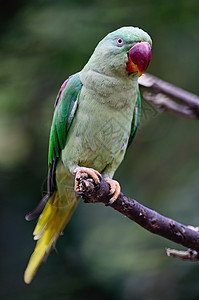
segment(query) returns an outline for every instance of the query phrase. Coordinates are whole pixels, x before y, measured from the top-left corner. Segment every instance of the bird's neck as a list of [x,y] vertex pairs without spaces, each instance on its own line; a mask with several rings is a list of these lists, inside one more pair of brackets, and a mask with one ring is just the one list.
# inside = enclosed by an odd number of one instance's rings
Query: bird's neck
[[84,87],[91,96],[95,97],[96,100],[114,107],[119,108],[128,107],[135,104],[137,98],[138,82],[138,78],[133,76],[133,78],[126,76],[110,76],[98,71],[97,69],[91,67],[87,64],[80,73],[80,77]]

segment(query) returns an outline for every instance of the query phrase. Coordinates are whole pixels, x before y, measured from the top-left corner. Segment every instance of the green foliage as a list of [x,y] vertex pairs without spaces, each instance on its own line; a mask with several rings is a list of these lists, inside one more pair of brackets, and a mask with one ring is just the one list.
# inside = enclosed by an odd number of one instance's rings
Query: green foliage
[[[148,233],[111,209],[98,205],[80,204],[65,232],[64,237],[60,238],[57,247],[58,256],[54,251],[38,273],[32,284],[26,287],[23,281],[23,272],[34,244],[31,237],[35,222],[27,223],[24,219],[24,215],[37,204],[46,188],[48,141],[54,102],[58,91],[62,83],[68,76],[77,72],[84,66],[96,45],[108,32],[125,25],[139,26],[150,34],[153,40],[152,60],[148,71],[199,95],[198,76],[199,61],[198,57],[199,35],[199,1],[172,1],[88,0],[49,1],[37,0],[35,1],[16,1],[12,9],[8,10],[8,1],[1,1],[0,62],[0,131],[1,221],[2,260],[1,299],[126,299],[199,299],[198,273],[199,268],[197,263],[189,263],[167,258],[164,252],[165,247],[178,247],[167,241]],[[199,149],[198,130],[198,122],[184,120],[168,114],[145,113],[143,106],[141,124],[145,124],[139,129],[123,163],[116,175],[122,186],[123,192],[163,214],[185,223],[198,226],[199,196],[198,179],[199,175],[198,160]]]

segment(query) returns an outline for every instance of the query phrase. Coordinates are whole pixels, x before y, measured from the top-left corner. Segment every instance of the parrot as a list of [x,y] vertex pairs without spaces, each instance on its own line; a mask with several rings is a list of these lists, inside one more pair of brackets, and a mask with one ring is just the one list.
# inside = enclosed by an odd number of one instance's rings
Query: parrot
[[31,256],[24,274],[24,281],[29,285],[40,265],[48,256],[68,222],[80,199],[79,192],[78,178],[84,173],[91,177],[95,184],[99,184],[102,175],[110,186],[110,199],[108,205],[112,205],[117,199],[120,193],[120,185],[117,181],[112,179],[115,172],[121,163],[128,147],[133,140],[139,124],[141,109],[141,100],[138,83],[138,78],[147,70],[151,57],[152,41],[150,36],[143,30],[132,26],[126,26],[109,33],[99,42],[87,63],[81,71],[69,77],[62,85],[56,98],[49,140],[48,167],[47,192],[35,209],[26,215],[26,221],[39,217],[38,221],[33,233],[36,244],[35,250]]

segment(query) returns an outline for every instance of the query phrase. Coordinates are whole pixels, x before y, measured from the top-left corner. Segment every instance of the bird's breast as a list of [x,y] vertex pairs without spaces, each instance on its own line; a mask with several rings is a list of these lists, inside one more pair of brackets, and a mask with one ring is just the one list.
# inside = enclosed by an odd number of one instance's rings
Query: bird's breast
[[77,123],[80,124],[76,126],[76,138],[78,147],[82,149],[81,159],[81,163],[94,168],[100,165],[111,163],[114,158],[118,156],[121,151],[125,151],[128,142],[132,121],[134,104],[131,105],[122,109],[113,108],[113,107],[103,102],[96,101],[96,99],[86,95],[81,100],[77,113]]
[[[62,157],[65,162],[65,165],[69,165],[73,166],[78,165],[89,167],[102,171],[107,165],[112,163],[115,158],[126,151],[131,128],[134,107],[137,98],[136,94],[137,90],[135,89],[129,92],[123,93],[115,92],[113,88],[111,93],[106,94],[102,89],[100,93],[94,93],[94,90],[83,86],[80,94],[78,107],[67,138],[65,148],[62,152]],[[122,105],[114,105],[108,101],[106,97],[113,99],[115,103],[119,103],[121,101]]]

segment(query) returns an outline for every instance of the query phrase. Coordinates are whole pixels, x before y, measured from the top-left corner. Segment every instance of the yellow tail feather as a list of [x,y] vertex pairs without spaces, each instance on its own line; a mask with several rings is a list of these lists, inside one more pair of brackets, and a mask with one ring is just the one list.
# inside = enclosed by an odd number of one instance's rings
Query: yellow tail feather
[[24,279],[25,283],[29,284],[32,280],[36,272],[44,258],[48,256],[52,248],[55,244],[61,232],[69,220],[72,213],[76,206],[77,201],[71,201],[71,205],[63,208],[59,208],[59,196],[58,192],[55,192],[50,199],[47,204],[43,212],[40,217],[33,234],[34,234],[34,239],[38,240],[34,251],[30,259],[27,267],[24,274]]

